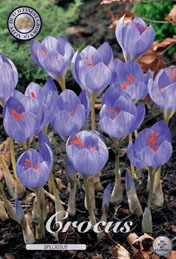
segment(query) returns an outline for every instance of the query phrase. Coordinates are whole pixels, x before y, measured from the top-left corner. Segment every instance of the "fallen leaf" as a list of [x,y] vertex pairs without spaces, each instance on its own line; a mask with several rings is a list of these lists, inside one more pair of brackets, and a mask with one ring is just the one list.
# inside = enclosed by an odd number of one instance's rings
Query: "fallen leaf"
[[132,0],[102,0],[100,4],[120,4],[131,3],[134,1]]
[[102,104],[95,104],[94,106],[96,110],[101,110],[102,106]]
[[171,251],[171,253],[169,253],[169,254],[165,256],[165,258],[170,259],[175,259],[176,257],[176,251]]
[[71,35],[78,35],[84,33],[85,31],[83,27],[77,27],[74,26],[70,27],[65,30],[66,34]]
[[0,146],[1,151],[1,155],[4,159],[8,167],[10,167],[11,162],[10,149],[10,138],[7,138]]
[[[10,138],[7,138],[6,141],[5,141],[1,144],[0,145],[1,155],[5,161],[8,167],[10,167],[11,162],[10,149]],[[1,164],[0,165],[0,180],[2,180],[4,176],[4,170]]]
[[176,226],[175,225],[171,225],[171,230],[174,232],[176,232]]
[[119,13],[117,17],[115,17],[113,13],[110,9],[106,9],[106,13],[107,12],[109,13],[111,17],[112,23],[109,27],[109,29],[112,29],[110,30],[115,31],[116,27],[117,24],[121,17],[125,15],[124,22],[125,26],[126,25],[134,18],[134,14],[131,12],[127,10],[125,10]]
[[167,17],[166,16],[165,20],[174,25],[176,25],[176,5],[174,5],[174,6]]
[[102,255],[97,253],[96,255],[91,258],[93,259],[102,259],[103,258]]
[[127,250],[122,246],[119,244],[112,246],[112,254],[115,258],[116,259],[130,259],[130,255],[128,251],[129,250]]
[[57,185],[59,190],[65,189],[66,187],[62,182],[60,178],[55,178],[56,182]]
[[11,253],[6,253],[4,259],[15,259],[15,255]]

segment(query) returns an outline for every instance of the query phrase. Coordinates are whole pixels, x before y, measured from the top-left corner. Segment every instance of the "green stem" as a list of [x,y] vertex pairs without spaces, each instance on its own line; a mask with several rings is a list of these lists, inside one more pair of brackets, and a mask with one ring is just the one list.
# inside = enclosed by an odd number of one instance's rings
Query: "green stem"
[[84,183],[85,192],[87,205],[87,208],[89,215],[91,223],[93,226],[96,224],[96,221],[94,212],[91,206],[89,194],[88,181],[89,181],[88,179],[84,177],[83,179]]
[[115,180],[119,180],[120,179],[119,168],[119,155],[120,151],[119,153],[120,144],[119,141],[115,140],[115,152],[116,150],[115,157]]
[[52,181],[53,174],[51,170],[49,177],[48,181],[48,185],[49,191],[52,195],[53,193],[53,185],[52,183],[53,179]]
[[134,131],[135,138],[137,138],[138,134],[138,132],[139,131],[135,130]]
[[39,237],[41,240],[44,236],[45,238],[45,232],[44,221],[43,216],[44,206],[44,202],[42,198],[43,198],[41,193],[42,189],[41,188],[37,188],[33,191],[35,191],[37,199],[38,210],[40,223],[39,224]]
[[93,96],[90,96],[91,110],[91,120],[92,130],[94,130],[95,132],[96,128],[95,115],[95,99],[97,99]]
[[[131,172],[132,178],[135,179],[137,178],[135,173],[135,169],[133,164],[130,162]],[[133,133],[129,134],[129,143],[132,142],[132,134]]]
[[43,130],[43,131],[47,136],[48,125],[48,123]]
[[19,181],[19,180],[16,173],[16,162],[15,158],[14,145],[13,140],[14,139],[10,138],[10,152],[11,156],[12,166],[15,178]]
[[154,184],[155,171],[154,173],[152,169],[151,171],[150,168],[148,172],[150,176],[150,182],[149,193],[148,204],[148,208],[151,212],[151,206],[153,194]]
[[60,85],[62,89],[63,92],[66,88],[65,79],[65,75],[60,77],[57,79],[57,80]]
[[158,187],[160,183],[161,169],[161,168],[160,166],[156,173],[155,180],[155,187]]

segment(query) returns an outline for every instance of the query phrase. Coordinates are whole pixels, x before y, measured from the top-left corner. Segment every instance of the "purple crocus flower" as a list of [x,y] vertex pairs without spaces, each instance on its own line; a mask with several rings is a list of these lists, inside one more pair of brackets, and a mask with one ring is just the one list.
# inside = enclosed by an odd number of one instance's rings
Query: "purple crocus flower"
[[152,78],[152,74],[150,70],[149,69],[145,77],[144,75],[140,65],[135,61],[131,60],[125,63],[121,62],[121,61],[117,59],[115,60],[114,61],[114,70],[111,83],[115,86],[116,84],[120,85],[125,92],[128,93],[133,101],[136,101],[145,97],[148,93],[148,89],[147,85],[150,78]]
[[141,168],[146,167],[144,168],[153,167],[158,167],[164,165],[170,158],[172,154],[171,136],[170,131],[168,127],[165,122],[161,120],[153,125],[151,128],[147,128],[141,131],[138,135],[134,144],[131,142],[128,146],[127,151],[127,155],[129,159],[134,166],[138,168]]
[[7,58],[2,54],[0,56],[0,104],[1,102],[3,106],[4,104],[4,102],[10,97],[12,90],[14,90],[17,84],[18,80],[18,74],[15,65]]
[[137,58],[145,52],[150,48],[154,40],[155,34],[155,32],[152,26],[153,25],[147,26],[146,24],[143,20],[143,19],[139,17],[135,17],[130,23],[125,26],[124,23],[124,15],[119,21],[117,24],[116,29],[116,33],[115,31],[116,38],[123,51],[124,57],[126,60],[135,59]]
[[34,99],[35,99],[42,104],[44,111],[44,117],[43,128],[46,126],[49,121],[50,118],[53,113],[54,106],[53,103],[53,96],[56,96],[57,94],[57,89],[52,78],[48,78],[48,79],[43,88],[41,88],[38,84],[31,82],[28,86],[25,91],[25,96],[29,96]]
[[42,149],[39,154],[35,149],[30,149],[27,151],[21,154],[22,155],[18,158],[16,167],[17,175],[20,181],[25,187],[30,188],[39,188],[44,186],[49,177],[50,172],[52,168],[53,162],[53,158],[51,150],[47,144],[45,144],[42,148]]
[[85,90],[83,90],[79,96],[79,97],[71,90],[66,89],[68,90],[63,91],[59,96],[55,96],[55,98],[53,98],[53,103],[55,103],[54,107],[53,114],[50,119],[51,124],[56,132],[61,136],[66,137],[67,137],[79,131],[84,124],[87,119],[89,115],[90,109],[90,104],[88,96]]
[[41,43],[35,40],[32,40],[30,45],[32,58],[35,63],[52,77],[58,81],[60,81],[63,76],[65,76],[66,71],[69,64],[72,58],[74,51],[70,44],[67,40],[63,35],[59,35],[57,39],[51,36],[47,36]]
[[170,66],[170,67],[160,70],[156,76],[154,81],[150,79],[148,86],[150,96],[154,103],[155,103],[164,109],[164,118],[168,121],[176,111],[176,66]]
[[80,173],[85,177],[90,177],[101,170],[104,166],[106,163],[108,159],[108,150],[105,144],[101,138],[100,137],[99,133],[95,131],[81,131],[79,132],[69,137],[69,138],[66,145],[66,149],[68,157],[76,171]]
[[89,93],[90,95],[94,95],[96,96],[104,90],[108,85],[110,83],[112,70],[113,70],[113,55],[112,50],[108,43],[103,43],[97,50],[92,46],[88,46],[79,53],[78,50],[74,55],[72,61],[71,67],[74,78],[80,86],[82,89],[86,89]]
[[99,124],[102,131],[106,133],[110,136],[116,139],[122,139],[131,133],[141,125],[145,116],[145,107],[143,103],[139,104],[136,109],[136,107],[129,96],[129,95],[125,94],[123,90],[120,86],[110,86],[106,91],[103,97],[102,102],[102,108],[99,114],[100,120]]
[[3,116],[4,118],[3,123],[6,133],[12,138],[20,142],[24,143],[37,133],[40,132],[43,127],[42,124],[43,124],[44,114],[43,109],[40,103],[34,99],[29,97],[24,96],[23,94],[17,91],[14,91],[13,96],[8,99],[4,107],[3,112]]
[[109,206],[110,199],[111,193],[111,183],[109,183],[105,189],[104,191],[103,198],[102,208],[105,208],[106,206],[106,210]]

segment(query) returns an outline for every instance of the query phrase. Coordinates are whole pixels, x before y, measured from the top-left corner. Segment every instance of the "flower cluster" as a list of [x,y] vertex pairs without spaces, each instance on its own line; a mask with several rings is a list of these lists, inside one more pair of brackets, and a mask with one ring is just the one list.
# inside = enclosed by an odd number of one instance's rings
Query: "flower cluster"
[[[157,170],[169,160],[172,154],[171,135],[167,123],[176,110],[175,98],[176,92],[176,67],[174,66],[161,70],[154,79],[150,70],[145,75],[136,60],[151,47],[155,34],[152,25],[147,26],[141,18],[137,17],[125,26],[123,16],[116,26],[116,38],[123,51],[125,63],[114,58],[112,50],[108,43],[103,43],[97,50],[92,46],[87,46],[80,52],[75,52],[65,37],[61,35],[56,39],[51,36],[46,37],[41,43],[35,40],[31,40],[31,55],[34,62],[50,76],[43,87],[33,82],[28,85],[24,94],[15,90],[18,80],[18,75],[14,65],[5,55],[0,55],[0,102],[3,107],[3,124],[6,132],[11,138],[12,163],[15,176],[17,181],[26,187],[32,189],[36,194],[38,209],[37,221],[39,225],[41,239],[44,234],[44,200],[43,187],[48,180],[48,189],[54,196],[56,212],[64,210],[59,197],[52,170],[53,166],[53,156],[49,139],[47,135],[47,129],[49,122],[53,128],[66,142],[66,150],[68,158],[65,171],[69,179],[70,187],[70,193],[68,211],[72,217],[76,212],[76,174],[80,173],[83,179],[86,198],[85,205],[89,213],[91,224],[96,225],[96,219],[94,214],[95,204],[95,198],[94,191],[96,174],[102,170],[108,161],[108,149],[100,133],[96,130],[94,105],[97,96],[105,91],[102,100],[102,105],[99,115],[99,129],[113,139],[115,144],[115,184],[111,195],[111,183],[108,184],[104,192],[102,206],[102,219],[106,221],[109,203],[119,203],[123,194],[120,176],[119,162],[120,144],[128,135],[130,140],[127,149],[127,157],[135,167],[148,169],[150,177],[150,186],[148,207],[150,211],[153,192],[154,176]],[[145,106],[142,99],[149,95],[154,102],[163,109],[164,121],[157,122],[151,128],[143,129],[138,135],[137,130],[142,125],[145,115]],[[138,216],[142,215],[142,208],[136,194],[135,185],[130,173],[126,172],[126,189],[129,203],[130,211]],[[65,76],[69,63],[74,78],[82,90],[78,97],[73,91],[65,89]],[[15,160],[13,146],[13,140],[20,142],[26,150],[19,157],[15,167]],[[16,198],[15,205],[18,223],[27,225],[20,203]],[[39,151],[30,147],[30,141],[38,133]],[[92,131],[82,130],[89,117],[91,110]],[[53,79],[59,82],[62,91],[59,95]],[[132,143],[132,135],[135,131],[136,141]]]

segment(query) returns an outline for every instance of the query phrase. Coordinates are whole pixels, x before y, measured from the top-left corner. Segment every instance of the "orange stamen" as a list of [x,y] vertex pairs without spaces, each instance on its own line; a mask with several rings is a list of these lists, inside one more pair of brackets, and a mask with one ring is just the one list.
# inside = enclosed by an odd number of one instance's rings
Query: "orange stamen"
[[153,149],[154,153],[155,152],[158,150],[159,146],[158,145],[156,146],[155,147],[156,143],[157,137],[159,133],[157,131],[156,134],[154,130],[153,132],[152,132],[150,137],[148,136],[149,137],[145,137],[145,138],[148,143],[149,147]]
[[115,118],[116,118],[120,110],[120,106],[118,106],[116,110],[110,109],[108,109],[109,111],[114,113]]
[[35,52],[33,52],[33,55],[36,56],[38,54]]

